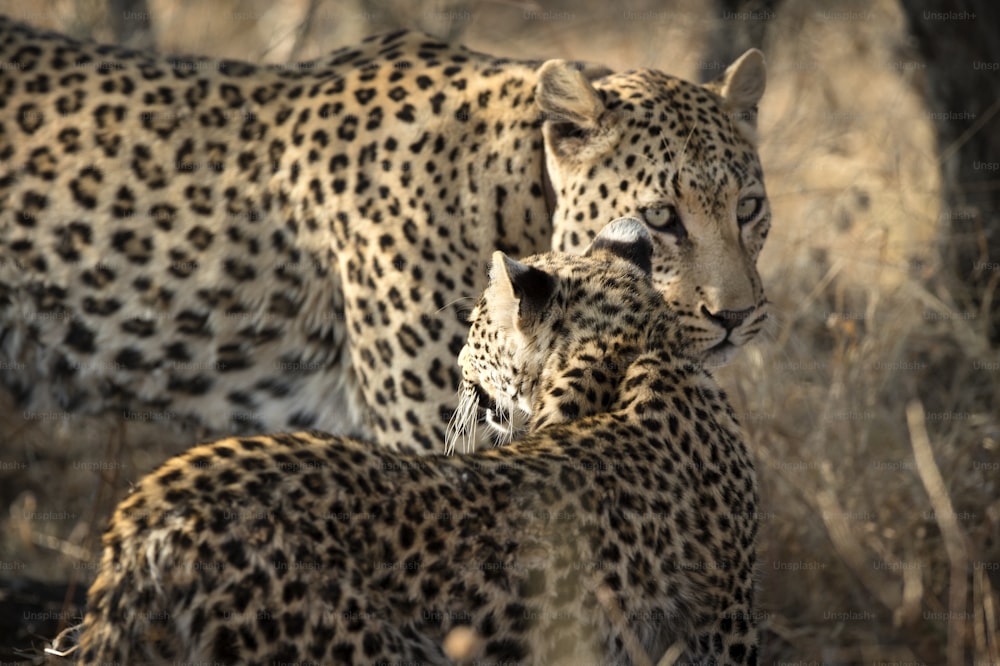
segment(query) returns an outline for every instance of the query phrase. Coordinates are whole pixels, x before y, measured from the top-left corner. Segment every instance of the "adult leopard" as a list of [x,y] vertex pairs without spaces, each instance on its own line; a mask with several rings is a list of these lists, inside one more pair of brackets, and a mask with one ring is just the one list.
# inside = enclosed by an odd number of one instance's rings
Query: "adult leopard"
[[655,279],[701,354],[722,360],[760,331],[767,305],[755,265],[771,218],[753,136],[757,104],[765,84],[761,53],[745,53],[716,83],[700,87],[649,69],[606,75],[592,81],[566,61],[530,62],[487,56],[407,32],[376,36],[320,59],[288,66],[259,66],[225,60],[169,57],[80,42],[3,18],[0,29],[0,358],[15,369],[0,375],[25,409],[94,410],[110,408],[153,412],[162,418],[197,421],[209,434],[309,427],[439,450],[460,384],[453,362],[465,339],[469,301],[485,286],[485,268],[495,248],[517,257],[553,248],[579,252],[607,221],[623,214],[642,218],[653,234]]
[[724,394],[691,354],[685,328],[651,281],[653,239],[642,222],[624,218],[605,228],[584,257],[555,253],[532,256],[522,263],[496,252],[489,286],[474,311],[468,341],[460,355],[464,398],[472,415],[483,400],[526,418],[529,433],[506,446],[454,457],[404,454],[318,431],[224,439],[172,459],[141,481],[117,509],[106,534],[99,573],[91,589],[77,653],[81,664],[181,663],[464,664],[656,664],[668,651],[682,663],[753,664],[758,655],[753,576],[757,522],[757,490],[753,464]]

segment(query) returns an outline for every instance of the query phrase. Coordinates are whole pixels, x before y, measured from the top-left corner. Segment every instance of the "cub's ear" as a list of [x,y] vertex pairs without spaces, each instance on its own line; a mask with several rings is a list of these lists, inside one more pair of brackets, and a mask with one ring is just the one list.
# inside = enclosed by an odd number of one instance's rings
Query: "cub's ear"
[[651,275],[652,269],[652,255],[653,249],[651,237],[645,225],[636,218],[628,217],[623,217],[615,220],[607,225],[600,231],[586,251],[584,256],[590,256],[596,251],[602,251],[609,252],[639,267],[647,275]]
[[732,63],[720,77],[705,85],[723,98],[725,110],[734,118],[750,140],[755,141],[757,112],[757,106],[766,88],[766,67],[763,53],[757,49],[750,49]]
[[582,71],[576,66],[563,60],[551,60],[544,63],[538,71],[538,80],[535,90],[535,98],[546,119],[543,130],[547,144],[554,155],[564,158],[587,157],[579,154],[584,148],[591,145],[603,153],[610,147],[606,131],[601,131],[603,126],[611,127],[613,123],[605,122],[606,107],[587,78],[604,69],[592,71],[586,68]]
[[488,291],[489,307],[495,322],[502,329],[523,331],[539,320],[548,308],[555,289],[556,279],[542,270],[528,266],[510,258],[502,252],[497,251],[493,254],[490,272],[490,285]]

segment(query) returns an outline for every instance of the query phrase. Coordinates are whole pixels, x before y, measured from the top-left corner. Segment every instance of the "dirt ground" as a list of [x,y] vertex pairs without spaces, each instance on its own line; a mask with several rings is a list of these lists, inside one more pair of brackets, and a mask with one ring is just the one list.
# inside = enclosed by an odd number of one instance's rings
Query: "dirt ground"
[[[775,315],[766,336],[717,375],[731,395],[755,453],[763,492],[759,601],[764,663],[943,664],[949,634],[963,642],[968,663],[999,663],[997,590],[1000,577],[1000,356],[984,336],[979,314],[957,303],[939,257],[948,248],[947,215],[940,207],[939,161],[930,116],[921,99],[923,71],[895,2],[795,1],[779,13],[756,10],[732,14],[696,0],[618,3],[500,0],[479,2],[309,2],[150,0],[148,12],[157,49],[274,62],[311,58],[372,32],[402,26],[419,28],[489,53],[536,58],[560,57],[601,62],[613,68],[653,67],[697,81],[725,68],[707,54],[706,45],[731,21],[768,21],[768,87],[760,112],[761,151],[774,214],[773,230],[759,262]],[[0,394],[0,546],[0,638],[0,662],[31,661],[60,626],[79,618],[82,591],[94,576],[101,528],[129,484],[199,435],[108,417],[31,418]],[[104,2],[47,0],[31,4],[0,0],[0,10],[29,22],[107,41],[115,34]],[[964,604],[950,601],[949,593],[959,577],[968,585]]]

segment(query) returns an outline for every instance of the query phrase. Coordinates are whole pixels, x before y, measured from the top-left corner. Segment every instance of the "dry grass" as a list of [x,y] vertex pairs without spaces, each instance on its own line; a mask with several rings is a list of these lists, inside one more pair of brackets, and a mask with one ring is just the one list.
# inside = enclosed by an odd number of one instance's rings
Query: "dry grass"
[[[938,166],[931,125],[918,97],[922,68],[907,46],[899,10],[889,1],[852,5],[804,2],[775,18],[771,35],[792,35],[767,45],[770,79],[761,116],[762,151],[774,210],[774,229],[760,264],[776,314],[770,337],[717,374],[732,395],[758,459],[763,492],[759,614],[765,631],[764,663],[1000,663],[997,590],[1000,583],[1000,355],[986,343],[979,313],[961,309],[938,257],[948,244],[939,203]],[[149,3],[160,48],[269,61],[312,57],[373,30],[407,24],[451,36],[483,51],[533,57],[565,57],[600,61],[617,68],[653,66],[694,79],[714,67],[699,47],[720,23],[695,0],[672,2],[667,10],[651,1],[620,8],[507,0],[479,4],[380,2],[177,2],[154,0]],[[32,422],[7,405],[0,433],[3,462],[24,466],[1,470],[0,498],[11,510],[0,518],[2,574],[84,582],[92,577],[98,526],[126,484],[193,439],[190,433],[163,433],[152,424],[121,423],[114,418]],[[53,0],[26,17],[33,22],[111,40],[102,3]],[[0,9],[25,17],[23,2],[0,2]]]

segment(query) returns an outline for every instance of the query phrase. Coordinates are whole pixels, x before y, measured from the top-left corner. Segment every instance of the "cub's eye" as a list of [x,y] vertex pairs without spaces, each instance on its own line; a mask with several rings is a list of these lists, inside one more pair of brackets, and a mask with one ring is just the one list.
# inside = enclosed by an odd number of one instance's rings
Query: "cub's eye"
[[763,197],[751,196],[740,199],[737,205],[737,218],[740,226],[745,225],[754,220],[760,212],[763,206]]
[[671,203],[660,206],[640,208],[638,212],[642,215],[647,225],[654,230],[668,233],[674,236],[679,240],[683,239],[687,237],[687,233],[682,221],[675,207]]

